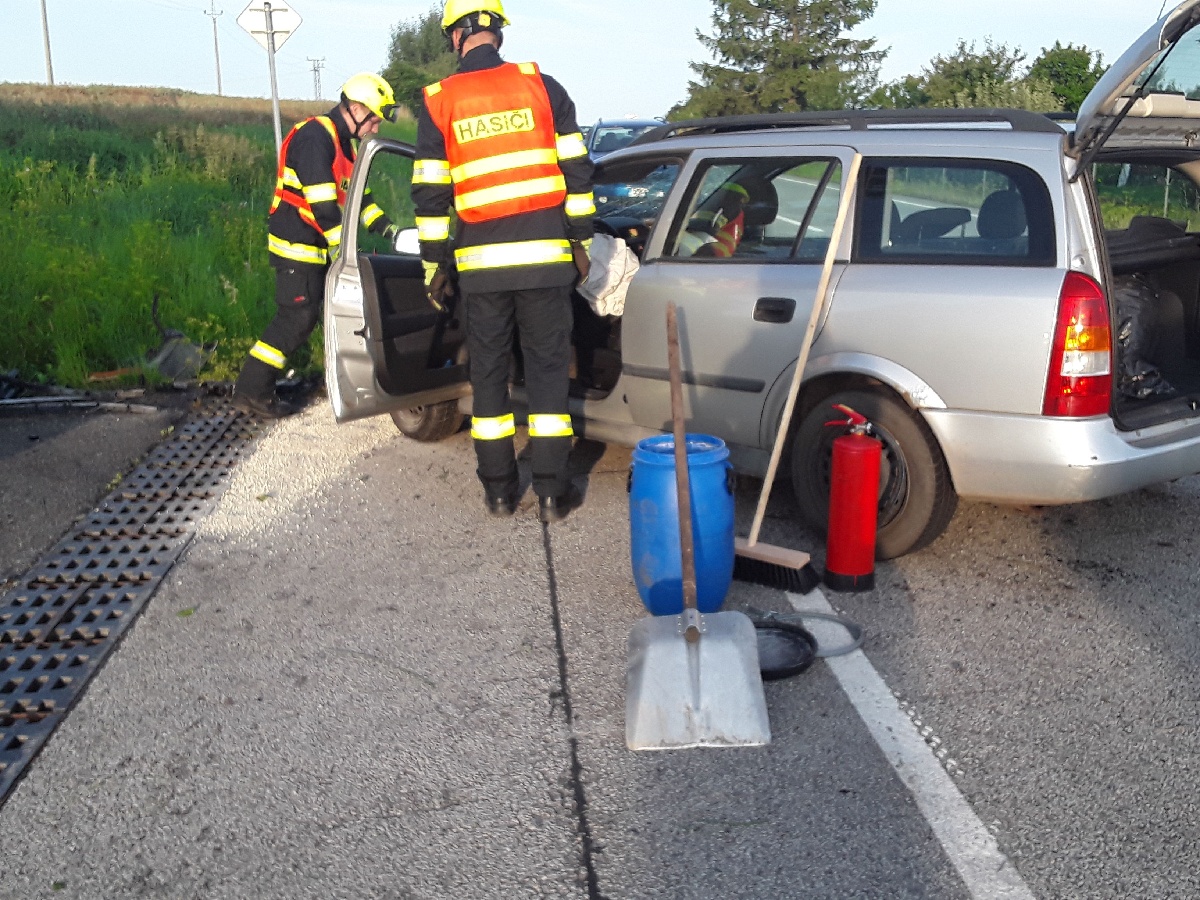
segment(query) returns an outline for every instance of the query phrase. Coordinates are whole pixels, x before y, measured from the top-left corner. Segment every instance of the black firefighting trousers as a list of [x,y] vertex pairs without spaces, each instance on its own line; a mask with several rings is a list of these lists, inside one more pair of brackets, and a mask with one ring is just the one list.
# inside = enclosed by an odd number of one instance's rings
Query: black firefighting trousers
[[260,339],[250,351],[235,385],[235,393],[268,402],[273,397],[275,381],[286,365],[286,358],[306,342],[318,323],[323,309],[326,266],[296,263],[276,268],[276,312]]
[[[498,420],[512,413],[508,389],[515,322],[519,335],[530,416],[545,415],[567,416],[572,323],[571,286],[561,286],[465,295],[470,375],[473,392],[473,425],[481,420]],[[541,498],[562,496],[569,487],[567,464],[573,437],[569,433],[561,436],[530,436],[533,490]],[[474,440],[478,465],[477,473],[489,496],[498,497],[511,494],[519,487],[513,436],[509,435]]]

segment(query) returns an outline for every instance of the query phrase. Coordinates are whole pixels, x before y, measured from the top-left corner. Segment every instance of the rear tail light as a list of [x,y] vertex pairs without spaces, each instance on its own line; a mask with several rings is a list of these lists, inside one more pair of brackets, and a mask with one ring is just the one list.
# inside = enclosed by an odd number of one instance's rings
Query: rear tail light
[[1112,339],[1108,305],[1102,289],[1094,279],[1077,272],[1068,272],[1060,294],[1058,315],[1051,352],[1043,409],[1043,415],[1059,417],[1085,417],[1106,414],[1110,411],[1112,391]]

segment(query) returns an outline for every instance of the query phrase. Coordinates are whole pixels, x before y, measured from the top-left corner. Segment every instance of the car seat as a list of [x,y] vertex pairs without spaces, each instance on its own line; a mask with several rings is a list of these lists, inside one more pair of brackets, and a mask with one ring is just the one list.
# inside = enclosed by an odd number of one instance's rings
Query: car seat
[[959,207],[940,207],[920,210],[912,213],[903,219],[892,233],[893,242],[899,244],[909,244],[944,236],[954,229],[970,222],[971,214],[968,209]]
[[1023,198],[1018,191],[1009,189],[994,192],[985,199],[979,210],[977,218],[977,230],[980,237],[993,241],[1010,241],[1023,235],[1027,227],[1026,213]]
[[745,208],[745,234],[742,241],[761,242],[766,227],[775,221],[779,210],[779,202],[777,190],[771,182],[760,175],[741,180],[749,195]]
[[621,149],[624,145],[624,139],[622,135],[616,132],[609,132],[601,137],[595,149],[596,153],[609,153]]
[[736,212],[729,208],[726,213],[730,219],[741,216],[741,228],[735,242],[706,244],[697,249],[693,255],[697,257],[726,257],[737,255],[739,250],[762,242],[765,227],[776,220],[779,205],[777,192],[773,184],[761,175],[752,174],[739,177],[736,183],[745,193],[728,191],[729,198],[737,203]]

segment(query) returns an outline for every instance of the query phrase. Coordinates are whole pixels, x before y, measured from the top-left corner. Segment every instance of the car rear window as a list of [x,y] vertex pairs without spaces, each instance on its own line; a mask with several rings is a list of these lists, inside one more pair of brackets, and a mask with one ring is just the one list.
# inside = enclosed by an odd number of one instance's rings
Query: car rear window
[[1055,232],[1049,192],[1040,177],[1027,167],[999,161],[961,160],[871,160],[864,165],[860,192],[855,255],[857,262],[981,265],[1050,266],[1055,264]]
[[647,131],[660,126],[657,124],[635,126],[616,126],[610,127],[600,126],[595,129],[594,135],[588,135],[591,139],[591,151],[598,153],[610,153],[628,146],[636,138]]

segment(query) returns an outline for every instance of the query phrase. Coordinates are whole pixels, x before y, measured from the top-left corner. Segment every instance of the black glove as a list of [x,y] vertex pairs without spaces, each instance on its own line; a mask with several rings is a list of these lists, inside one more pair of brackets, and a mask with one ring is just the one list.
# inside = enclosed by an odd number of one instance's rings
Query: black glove
[[454,296],[454,289],[447,272],[440,264],[423,261],[423,265],[425,269],[425,277],[426,297],[437,312],[446,312],[446,298]]
[[591,240],[589,239],[585,241],[571,240],[570,243],[574,264],[579,274],[579,279],[580,283],[586,281],[590,268],[590,255],[589,255]]

